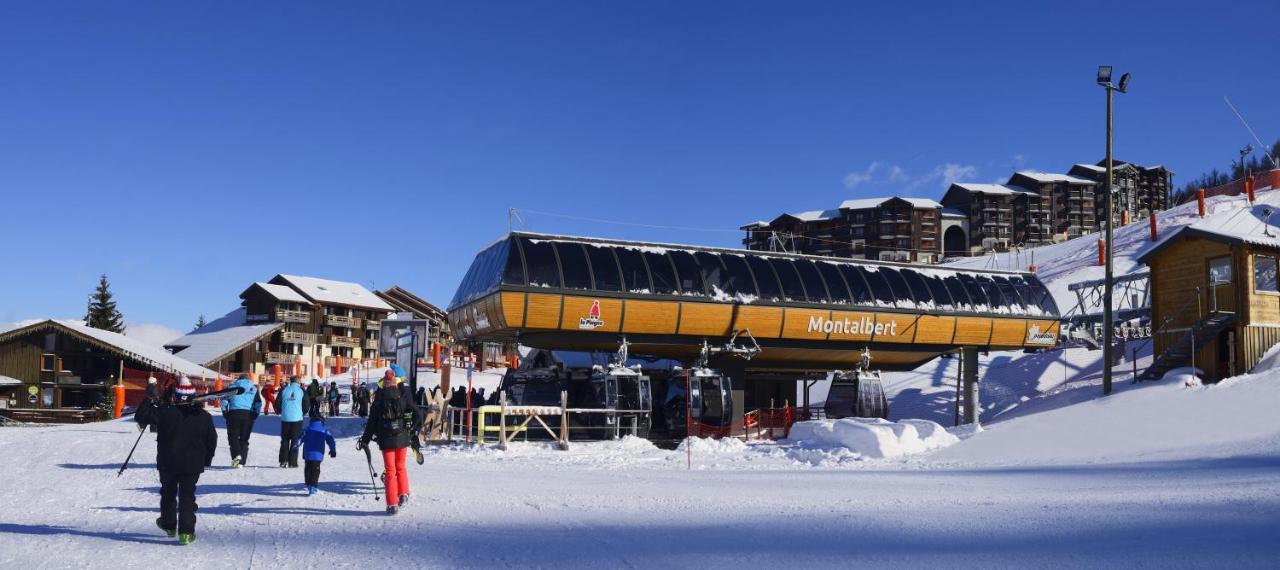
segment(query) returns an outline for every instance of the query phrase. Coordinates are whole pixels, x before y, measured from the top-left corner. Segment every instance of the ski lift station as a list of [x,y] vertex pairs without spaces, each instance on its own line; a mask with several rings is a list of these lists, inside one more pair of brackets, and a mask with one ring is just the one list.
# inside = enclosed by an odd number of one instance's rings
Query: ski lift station
[[[479,252],[447,309],[451,327],[460,342],[473,344],[497,342],[549,350],[613,353],[625,344],[631,356],[676,361],[693,370],[692,377],[716,376],[721,382],[707,388],[723,388],[725,405],[738,418],[746,410],[796,403],[796,380],[846,378],[854,392],[875,390],[883,400],[876,371],[910,369],[947,353],[960,353],[970,404],[977,395],[976,363],[978,351],[1053,348],[1058,340],[1059,312],[1050,293],[1033,273],[945,268],[855,259],[514,232]],[[664,387],[656,381],[651,389],[655,409],[663,404]],[[850,409],[846,415],[887,415],[887,410]]]

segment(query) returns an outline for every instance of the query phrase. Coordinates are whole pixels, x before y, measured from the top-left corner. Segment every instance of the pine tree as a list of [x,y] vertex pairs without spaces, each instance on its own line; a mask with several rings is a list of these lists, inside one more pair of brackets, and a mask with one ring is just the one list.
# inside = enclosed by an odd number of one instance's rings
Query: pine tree
[[125,329],[122,315],[118,309],[109,288],[109,284],[106,274],[102,274],[94,293],[90,295],[85,322],[88,326],[119,333],[123,333]]
[[198,318],[198,319],[194,326],[193,330],[197,330],[204,327],[206,324],[205,316],[202,313]]

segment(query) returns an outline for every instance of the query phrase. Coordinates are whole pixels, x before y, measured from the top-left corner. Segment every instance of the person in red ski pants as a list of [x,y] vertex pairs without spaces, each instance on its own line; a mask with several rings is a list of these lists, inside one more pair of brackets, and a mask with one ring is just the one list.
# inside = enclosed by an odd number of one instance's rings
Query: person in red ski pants
[[416,433],[415,428],[421,425],[421,413],[412,401],[405,398],[392,379],[376,392],[365,429],[357,445],[359,449],[365,450],[370,442],[375,439],[382,454],[384,465],[384,482],[388,515],[394,515],[409,502],[410,491],[408,473],[405,467],[407,451]]

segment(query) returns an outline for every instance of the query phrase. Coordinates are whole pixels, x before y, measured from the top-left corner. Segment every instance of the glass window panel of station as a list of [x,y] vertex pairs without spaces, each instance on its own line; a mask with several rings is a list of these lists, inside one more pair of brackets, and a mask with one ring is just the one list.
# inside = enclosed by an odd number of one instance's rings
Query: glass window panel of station
[[912,308],[916,306],[911,290],[900,272],[896,268],[882,267],[878,270],[887,282],[891,292],[894,296],[896,306],[903,308]]
[[[825,303],[830,302],[830,294],[822,276],[819,272],[814,261],[805,259],[796,259],[794,263],[808,296],[809,302],[816,302]],[[844,283],[837,282],[842,288]]]
[[672,262],[676,269],[677,281],[682,295],[706,296],[706,291],[704,287],[700,268],[692,253],[682,250],[674,250],[669,252],[667,256]]
[[523,259],[515,241],[509,240],[507,244],[508,249],[506,261],[502,279],[502,283],[508,285],[525,285],[525,273],[523,265]]
[[775,301],[781,300],[782,296],[782,291],[777,279],[775,271],[769,261],[760,257],[750,256],[746,258],[749,266],[755,277],[755,281],[759,288],[759,294],[764,300]]
[[901,269],[899,272],[907,283],[912,295],[915,299],[918,307],[924,309],[930,309],[937,306],[938,301],[934,299],[932,292],[928,287],[922,276],[917,271],[910,269]]
[[940,276],[930,273],[922,273],[921,277],[928,288],[930,294],[936,307],[945,310],[953,310],[955,306],[949,292]]
[[850,289],[851,299],[854,304],[869,306],[873,306],[876,304],[874,295],[865,277],[866,272],[855,265],[847,264],[840,264],[838,268]]
[[478,276],[473,292],[479,296],[494,291],[500,283],[504,271],[503,262],[506,256],[507,242],[503,240],[489,248],[487,258],[482,271]]
[[1053,316],[1059,315],[1059,309],[1054,298],[1042,282],[1034,278],[1025,279],[1029,289],[1032,293],[1032,297],[1045,315]]
[[964,287],[976,310],[981,311],[989,311],[993,306],[991,301],[988,297],[984,288],[972,274],[959,274],[958,277]]
[[724,265],[726,278],[727,292],[731,294],[746,297],[749,301],[759,296],[751,271],[748,267],[746,256],[731,254],[724,254],[719,256]]
[[561,287],[561,282],[559,270],[551,243],[544,241],[537,241],[526,239],[521,244],[524,252],[529,276],[529,285],[537,287]]
[[569,242],[557,242],[555,246],[563,269],[564,287],[571,289],[590,289],[592,285],[590,271],[582,244]]
[[653,293],[658,294],[664,294],[673,295],[678,293],[678,288],[676,282],[676,276],[667,255],[644,251],[643,255],[648,265],[653,284]]
[[787,301],[794,301],[803,302],[807,300],[802,283],[793,263],[788,259],[774,258],[769,260],[776,272],[782,286],[782,290],[784,297]]
[[618,266],[615,260],[612,248],[587,245],[586,249],[591,266],[592,273],[594,280],[594,290],[620,292],[622,284]]
[[1023,303],[1027,312],[1031,314],[1039,314],[1043,312],[1042,301],[1039,291],[1033,289],[1027,280],[1020,276],[1010,276],[1006,278],[1012,285],[1017,294]]
[[974,310],[974,306],[965,287],[961,282],[959,276],[953,274],[942,278],[942,280],[950,295],[954,304],[954,308],[958,310],[970,311]]
[[615,253],[622,269],[624,290],[633,293],[649,293],[653,291],[648,272],[641,253],[637,250],[625,248],[616,248]]
[[864,277],[870,288],[875,301],[875,304],[879,306],[892,307],[896,305],[896,298],[892,289],[889,283],[885,278],[882,272],[883,268],[874,267],[866,268],[857,267],[857,271]]
[[996,284],[1005,299],[1006,303],[1012,312],[1021,314],[1026,312],[1026,307],[1021,297],[1010,280],[1006,277],[1002,276],[993,276],[993,280]]
[[1004,296],[999,287],[991,277],[987,275],[980,275],[975,278],[989,301],[991,309],[996,312],[1003,312],[1002,309],[1008,309],[1009,302]]
[[726,282],[727,277],[719,255],[706,252],[695,252],[693,255],[696,261],[703,279],[708,295],[719,300],[729,300],[732,296],[732,290]]
[[846,304],[852,303],[852,297],[838,266],[833,263],[822,261],[816,262],[817,268],[826,284],[831,297],[831,301],[835,303]]

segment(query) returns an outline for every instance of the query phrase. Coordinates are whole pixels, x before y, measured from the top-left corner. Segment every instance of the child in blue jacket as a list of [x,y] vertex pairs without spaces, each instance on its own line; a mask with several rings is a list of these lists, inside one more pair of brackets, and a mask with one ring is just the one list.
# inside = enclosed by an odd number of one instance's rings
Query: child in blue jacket
[[336,457],[336,442],[330,431],[325,427],[323,417],[313,415],[308,426],[294,443],[293,447],[302,446],[305,464],[304,473],[308,495],[314,495],[317,491],[320,467],[324,457],[324,450],[327,443],[330,457]]

